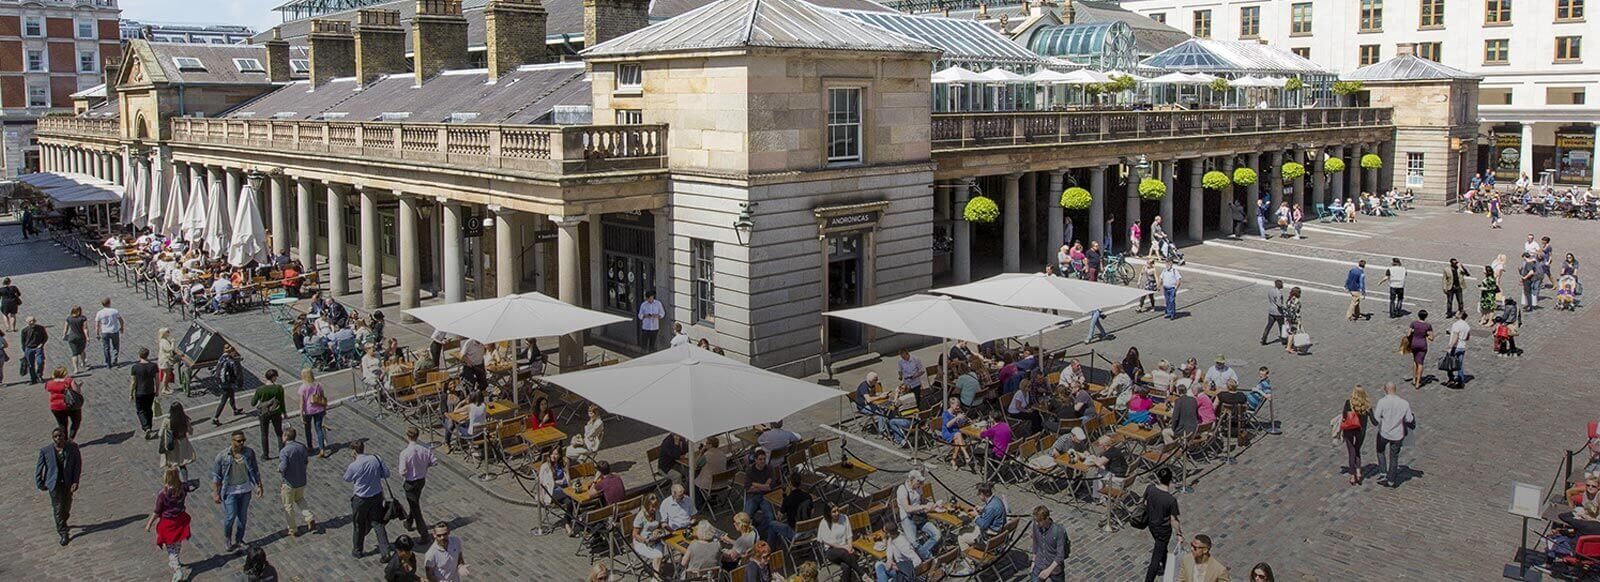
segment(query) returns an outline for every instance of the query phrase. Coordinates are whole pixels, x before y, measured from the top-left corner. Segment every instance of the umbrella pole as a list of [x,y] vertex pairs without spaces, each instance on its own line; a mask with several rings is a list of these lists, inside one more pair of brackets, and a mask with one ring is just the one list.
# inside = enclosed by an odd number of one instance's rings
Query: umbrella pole
[[511,341],[512,379],[511,390],[514,404],[520,408],[520,393],[518,384],[520,363],[519,356],[520,339],[515,339]]
[[942,352],[939,359],[944,363],[940,367],[941,378],[942,382],[942,398],[937,407],[942,407],[948,402],[949,394],[949,385],[948,370],[951,363],[949,356],[949,339],[945,338],[941,345]]
[[690,502],[690,507],[697,508],[695,480],[696,464],[696,451],[699,445],[698,441],[689,452],[688,481],[686,484],[688,491]]

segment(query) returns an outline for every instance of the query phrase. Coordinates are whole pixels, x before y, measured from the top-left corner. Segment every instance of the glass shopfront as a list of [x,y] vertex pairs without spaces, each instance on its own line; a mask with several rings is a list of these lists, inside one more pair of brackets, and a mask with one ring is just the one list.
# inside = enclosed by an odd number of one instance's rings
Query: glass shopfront
[[[857,307],[863,305],[863,287],[862,283],[863,267],[862,236],[857,232],[829,236],[827,240],[827,311],[834,311]],[[828,317],[829,352],[835,354],[853,351],[864,347],[863,325],[857,322],[837,317]]]
[[[647,291],[660,291],[655,288],[656,269],[654,219],[650,211],[605,214],[602,218],[602,279],[605,291],[604,303],[607,310],[630,318],[635,317]],[[638,325],[632,325],[633,332],[612,338],[639,346]]]

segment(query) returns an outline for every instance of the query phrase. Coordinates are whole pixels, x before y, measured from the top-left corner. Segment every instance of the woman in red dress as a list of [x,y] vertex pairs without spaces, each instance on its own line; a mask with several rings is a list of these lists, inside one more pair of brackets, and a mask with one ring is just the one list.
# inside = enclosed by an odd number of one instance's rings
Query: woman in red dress
[[182,566],[179,560],[179,553],[183,542],[190,538],[190,517],[186,510],[185,502],[187,491],[180,477],[178,468],[166,468],[163,479],[163,488],[157,493],[155,510],[145,524],[145,531],[156,531],[156,545],[166,551],[168,558],[168,564],[173,570],[173,580],[182,580],[187,578],[187,569]]

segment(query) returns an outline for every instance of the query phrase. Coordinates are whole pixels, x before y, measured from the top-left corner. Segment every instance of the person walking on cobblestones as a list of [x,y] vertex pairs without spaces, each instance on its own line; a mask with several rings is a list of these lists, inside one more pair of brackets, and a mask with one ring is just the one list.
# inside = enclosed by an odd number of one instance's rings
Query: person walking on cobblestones
[[1033,509],[1032,546],[1033,557],[1030,574],[1030,580],[1045,582],[1063,582],[1066,578],[1065,573],[1066,563],[1070,555],[1071,544],[1066,531],[1063,526],[1052,521],[1049,509],[1043,505],[1038,505]]
[[417,570],[417,560],[414,551],[414,542],[410,536],[402,534],[394,541],[395,553],[386,566],[384,573],[384,582],[422,582]]
[[1171,320],[1176,319],[1176,297],[1181,284],[1182,277],[1171,259],[1168,259],[1160,275],[1160,279],[1164,301],[1165,318]]
[[158,432],[158,451],[161,456],[161,466],[165,469],[170,469],[178,471],[182,481],[187,487],[188,479],[187,466],[195,460],[195,453],[189,438],[192,430],[192,424],[181,403],[174,400],[169,406],[168,413]]
[[1466,321],[1467,313],[1464,308],[1457,315],[1457,320],[1448,327],[1448,336],[1449,340],[1448,353],[1455,358],[1456,366],[1450,373],[1445,385],[1457,388],[1463,388],[1467,379],[1464,369],[1464,357],[1471,332],[1471,325]]
[[104,361],[107,368],[115,367],[119,363],[120,349],[120,336],[126,325],[120,311],[111,307],[111,299],[108,297],[101,300],[102,309],[98,311],[95,317],[96,335],[101,339]]
[[52,431],[52,443],[39,450],[36,466],[35,483],[38,490],[48,492],[60,545],[65,546],[70,542],[68,525],[74,496],[79,488],[82,460],[78,445],[70,440],[65,429],[58,427]]
[[424,556],[424,563],[427,580],[431,582],[458,582],[469,574],[460,538],[451,535],[451,528],[447,522],[441,521],[432,526],[433,543]]
[[314,441],[319,458],[327,458],[330,454],[327,447],[326,435],[324,424],[328,403],[323,385],[315,377],[311,368],[303,368],[300,375],[302,382],[297,394],[300,398],[301,412],[308,445]]
[[44,374],[45,356],[44,348],[50,338],[46,329],[37,323],[36,318],[29,316],[25,321],[25,325],[19,334],[23,353],[23,357],[20,373],[28,374],[30,384],[38,384]]
[[130,369],[130,399],[134,404],[136,415],[146,440],[152,439],[156,436],[153,425],[154,403],[156,396],[157,377],[159,373],[156,364],[149,361],[149,348],[140,348],[137,361]]
[[22,303],[22,295],[18,287],[12,284],[11,278],[0,279],[0,315],[4,320],[4,331],[17,332],[16,316]]
[[1260,340],[1260,345],[1266,345],[1268,334],[1275,334],[1288,343],[1288,337],[1284,329],[1285,317],[1284,309],[1285,305],[1283,290],[1283,280],[1274,280],[1273,286],[1267,291],[1268,307],[1268,321],[1262,333]]
[[1198,533],[1193,539],[1190,547],[1191,552],[1184,555],[1181,561],[1178,578],[1179,582],[1225,582],[1229,580],[1227,568],[1211,555],[1212,541],[1208,535]]
[[[398,466],[403,480],[403,489],[407,504],[407,516],[404,526],[425,536],[427,527],[422,515],[420,500],[430,468],[438,463],[431,448],[418,442],[420,432],[418,427],[407,427],[406,433],[407,445],[400,454]],[[560,451],[558,447],[552,450]]]
[[268,369],[263,376],[267,383],[257,388],[251,400],[251,405],[255,407],[258,413],[258,419],[263,447],[262,454],[264,459],[271,459],[268,436],[269,424],[275,440],[281,441],[283,434],[282,420],[286,409],[284,387],[277,383],[278,373],[275,369]]
[[85,353],[86,349],[87,336],[86,329],[87,319],[83,314],[81,306],[74,305],[70,310],[64,326],[64,338],[69,347],[69,355],[70,373],[74,375],[85,372],[89,370]]
[[264,493],[255,451],[247,446],[244,431],[236,430],[231,433],[230,448],[218,454],[213,464],[212,477],[214,503],[223,505],[224,511],[223,531],[228,552],[236,552],[243,546],[252,492],[257,498]]
[[243,415],[235,400],[235,392],[242,386],[243,378],[243,368],[240,356],[231,343],[224,343],[223,352],[216,362],[214,373],[222,393],[219,398],[212,420],[212,425],[221,425],[220,417],[225,407],[231,407],[234,417]]
[[1470,272],[1458,262],[1457,258],[1450,258],[1448,266],[1443,270],[1442,285],[1447,302],[1447,312],[1446,317],[1453,317],[1458,310],[1465,310],[1464,296],[1465,280],[1471,278]]
[[155,509],[145,523],[144,528],[146,532],[156,531],[156,545],[166,552],[168,565],[173,571],[172,581],[176,582],[185,579],[189,570],[181,565],[179,555],[182,543],[191,537],[190,516],[186,510],[186,498],[188,490],[183,479],[176,468],[167,468],[163,474],[163,486],[156,496]]
[[1347,453],[1347,469],[1351,475],[1348,480],[1351,486],[1359,485],[1363,479],[1360,449],[1365,443],[1365,435],[1372,411],[1371,399],[1364,387],[1358,384],[1353,388],[1342,409],[1338,426],[1339,434]]
[[1345,317],[1351,321],[1365,317],[1361,310],[1361,303],[1366,293],[1366,278],[1365,273],[1366,261],[1363,259],[1358,261],[1357,265],[1348,271],[1344,287],[1351,296],[1351,301]]
[[67,430],[69,440],[75,440],[82,422],[82,394],[74,379],[68,375],[65,368],[58,366],[53,374],[53,378],[46,382],[45,388],[49,397],[49,406],[59,428]]
[[1168,556],[1168,546],[1175,533],[1179,543],[1183,543],[1178,501],[1170,492],[1173,476],[1171,469],[1167,467],[1160,467],[1156,473],[1157,483],[1150,484],[1145,491],[1145,507],[1147,526],[1153,540],[1153,544],[1149,564],[1146,569],[1145,582],[1153,582],[1164,577]]
[[1399,470],[1399,457],[1403,440],[1415,420],[1408,402],[1396,394],[1396,385],[1391,382],[1384,385],[1385,394],[1374,407],[1373,418],[1378,428],[1376,447],[1380,467],[1385,471],[1381,479],[1383,484],[1392,488],[1398,486]]
[[282,482],[280,489],[281,497],[287,520],[287,528],[286,532],[289,537],[298,537],[298,524],[305,523],[308,533],[316,531],[314,514],[305,507],[305,489],[307,485],[307,467],[309,459],[309,451],[307,447],[296,440],[297,432],[293,426],[284,430],[282,445],[279,450],[278,469]]
[[1391,266],[1385,269],[1384,277],[1378,282],[1381,284],[1387,282],[1389,316],[1391,319],[1401,316],[1405,295],[1405,282],[1407,271],[1398,257],[1392,259]]
[[11,345],[4,331],[0,331],[0,385],[5,385],[5,380],[4,367],[8,362],[10,358],[8,350]]
[[387,562],[390,556],[391,549],[384,522],[385,502],[382,487],[382,482],[390,476],[387,467],[378,456],[365,454],[365,440],[358,440],[351,444],[354,458],[343,474],[343,481],[352,485],[351,507],[352,511],[352,557],[359,558],[364,556],[364,541],[369,531],[376,532],[378,551],[383,561]]

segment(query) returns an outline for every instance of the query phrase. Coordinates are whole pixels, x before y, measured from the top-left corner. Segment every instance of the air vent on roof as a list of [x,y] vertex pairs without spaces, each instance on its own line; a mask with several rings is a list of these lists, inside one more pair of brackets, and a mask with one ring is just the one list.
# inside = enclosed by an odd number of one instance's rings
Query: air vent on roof
[[174,63],[180,71],[187,72],[204,72],[207,70],[202,61],[197,58],[191,57],[180,57],[173,58]]
[[475,112],[457,112],[451,114],[448,120],[449,123],[468,123],[474,121],[478,118],[479,113]]
[[376,121],[391,122],[395,122],[407,120],[411,114],[410,112],[382,112]]
[[295,117],[298,114],[295,112],[276,112],[269,117],[272,119],[287,119]]
[[233,62],[237,69],[242,73],[264,73],[266,72],[259,59],[251,58],[234,58]]
[[326,112],[317,116],[317,120],[338,120],[343,119],[349,114],[346,112]]

